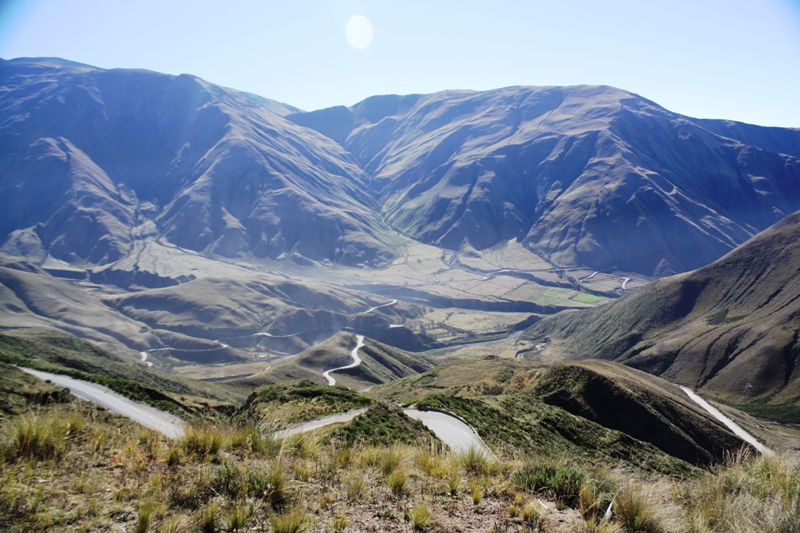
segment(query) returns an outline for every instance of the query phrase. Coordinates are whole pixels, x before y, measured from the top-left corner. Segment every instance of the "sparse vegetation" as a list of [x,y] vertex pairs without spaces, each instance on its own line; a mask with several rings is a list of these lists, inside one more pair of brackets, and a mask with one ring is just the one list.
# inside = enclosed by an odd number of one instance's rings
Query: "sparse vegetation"
[[[682,533],[797,531],[800,468],[787,458],[739,455],[702,475],[684,479],[612,465],[605,469],[543,448],[537,456],[509,448],[491,460],[474,450],[461,455],[449,453],[429,444],[367,444],[357,439],[351,444],[325,436],[326,431],[282,440],[274,436],[275,425],[251,423],[236,427],[196,424],[183,439],[173,442],[96,408],[79,402],[38,404],[32,398],[27,411],[0,421],[0,529],[14,532],[55,530],[202,531],[335,531],[408,528],[419,531],[488,530],[514,532],[554,531]],[[605,515],[613,499],[611,518]]]

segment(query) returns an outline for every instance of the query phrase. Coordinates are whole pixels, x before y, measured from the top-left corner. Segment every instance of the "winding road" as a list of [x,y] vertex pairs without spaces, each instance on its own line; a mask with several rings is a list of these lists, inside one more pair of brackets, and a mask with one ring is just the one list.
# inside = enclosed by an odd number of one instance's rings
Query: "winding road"
[[679,388],[685,392],[690,398],[715,418],[721,422],[736,435],[762,453],[766,455],[771,455],[774,453],[767,448],[729,418],[722,414],[719,410],[712,406],[693,391],[685,386],[679,385]]
[[495,456],[473,428],[463,421],[451,415],[437,411],[423,411],[412,408],[407,408],[402,411],[409,417],[420,421],[434,433],[440,440],[446,444],[456,453],[465,453],[471,448],[479,450],[489,457]]
[[342,413],[338,413],[313,420],[289,425],[286,429],[279,431],[274,435],[278,438],[286,438],[298,434],[314,430],[331,424],[348,422],[357,416],[367,411],[368,407],[355,409]]
[[[214,341],[218,346],[213,348],[195,349],[184,349],[168,347],[152,349],[140,352],[141,362],[151,367],[154,364],[148,360],[149,355],[156,352],[163,351],[192,352],[211,352],[230,347],[222,340],[244,339],[252,337],[287,338],[293,337],[308,333],[312,333],[322,331],[321,329],[315,329],[295,333],[280,335],[276,335],[266,332],[262,332],[240,336],[230,337]],[[378,309],[394,305],[398,303],[398,299],[394,299],[387,303],[375,306],[356,314],[361,315],[371,313]],[[403,324],[391,324],[388,329],[403,327]],[[344,326],[344,330],[353,329]],[[342,369],[334,369],[330,371],[341,370]]]
[[[471,448],[479,450],[490,458],[495,456],[473,428],[463,421],[451,415],[437,411],[423,411],[412,408],[407,408],[402,411],[412,419],[418,420],[431,430],[436,436],[456,453],[465,453]],[[327,416],[314,420],[290,425],[284,430],[276,433],[276,437],[283,438],[310,431],[336,423],[346,423],[365,412],[369,408],[360,408],[343,413],[339,413]]]
[[336,384],[336,380],[329,374],[332,372],[353,368],[354,368],[360,365],[362,361],[358,355],[358,350],[365,345],[363,335],[356,335],[357,343],[356,347],[351,352],[351,356],[354,362],[345,366],[339,367],[325,371],[323,374],[327,381],[329,386],[333,386]]
[[69,389],[70,393],[82,400],[88,401],[101,406],[111,412],[125,416],[139,423],[144,426],[160,432],[166,436],[174,439],[184,435],[184,422],[178,417],[141,403],[135,402],[101,385],[72,378],[68,376],[34,370],[22,367],[17,367],[22,371],[40,379]]

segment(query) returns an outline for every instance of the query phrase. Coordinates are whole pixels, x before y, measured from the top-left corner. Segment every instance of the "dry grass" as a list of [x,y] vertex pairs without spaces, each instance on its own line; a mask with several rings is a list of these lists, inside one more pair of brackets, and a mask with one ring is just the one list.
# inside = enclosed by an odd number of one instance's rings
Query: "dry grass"
[[[443,531],[578,531],[612,533],[624,531],[705,533],[718,532],[798,532],[800,477],[798,466],[786,458],[738,456],[699,478],[684,481],[652,475],[647,478],[625,470],[594,470],[577,462],[566,464],[548,457],[502,456],[492,461],[477,454],[445,454],[430,446],[374,446],[323,444],[313,436],[283,442],[256,428],[197,427],[176,443],[116,417],[81,405],[61,405],[3,421],[0,431],[0,530],[16,532],[73,530],[178,531]],[[613,498],[613,517],[603,518]]]

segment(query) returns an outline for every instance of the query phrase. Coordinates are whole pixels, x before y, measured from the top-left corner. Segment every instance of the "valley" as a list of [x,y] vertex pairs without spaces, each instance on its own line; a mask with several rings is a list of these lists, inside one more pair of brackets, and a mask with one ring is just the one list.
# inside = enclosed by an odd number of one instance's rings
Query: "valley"
[[[241,531],[245,522],[262,531],[450,531],[712,532],[746,520],[757,530],[793,531],[798,519],[800,391],[800,130],[685,117],[631,92],[607,86],[525,87],[370,97],[354,105],[308,111],[184,74],[176,76],[141,70],[103,69],[55,58],[0,60],[0,332],[0,529],[12,522],[31,532],[81,526],[84,530]],[[282,530],[279,521],[296,516],[300,526]],[[113,414],[121,411],[164,436]]]

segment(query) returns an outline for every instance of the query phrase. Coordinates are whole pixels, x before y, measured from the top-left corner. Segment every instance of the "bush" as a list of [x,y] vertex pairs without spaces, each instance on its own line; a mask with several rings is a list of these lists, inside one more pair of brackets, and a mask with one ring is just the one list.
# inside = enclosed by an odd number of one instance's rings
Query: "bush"
[[557,466],[553,464],[542,463],[534,465],[530,464],[524,466],[513,474],[514,483],[521,489],[544,494],[548,497],[556,499],[559,504],[574,507],[578,504],[581,486],[583,485],[586,476],[583,472],[568,466]]

